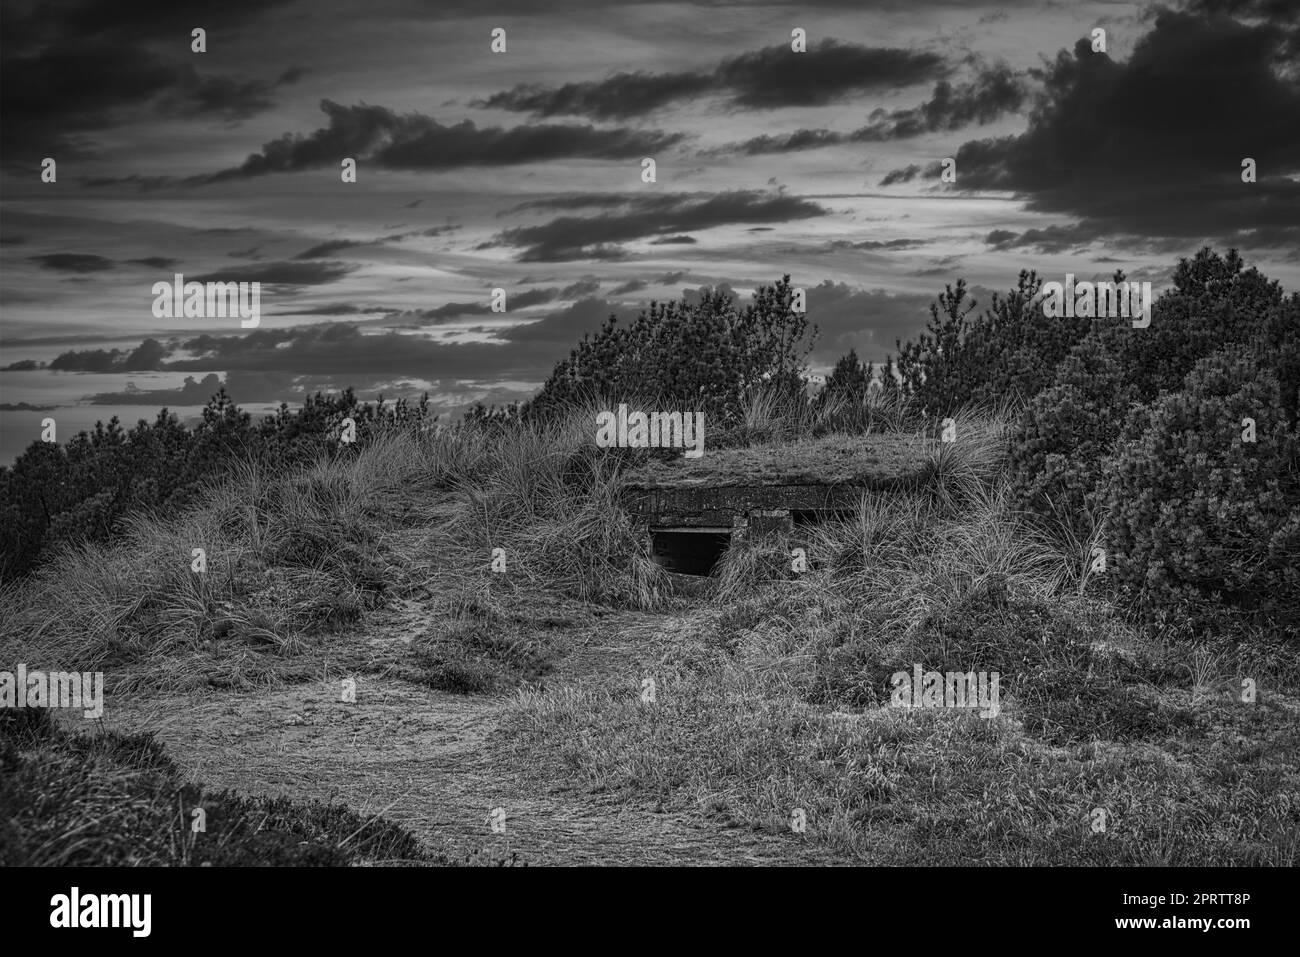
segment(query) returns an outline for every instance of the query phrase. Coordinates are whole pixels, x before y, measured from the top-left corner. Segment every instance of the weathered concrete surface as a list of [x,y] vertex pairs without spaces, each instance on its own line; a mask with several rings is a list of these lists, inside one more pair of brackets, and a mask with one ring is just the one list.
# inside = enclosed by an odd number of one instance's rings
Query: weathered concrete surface
[[866,436],[834,436],[785,444],[732,449],[707,449],[698,460],[680,456],[670,461],[656,461],[627,473],[630,484],[640,487],[676,487],[776,485],[888,485],[915,477],[923,471],[934,450],[935,442],[915,435],[890,433]]
[[871,490],[883,490],[883,486],[851,485],[826,486],[818,485],[772,485],[766,486],[631,488],[626,491],[623,500],[629,511],[642,523],[661,526],[732,526],[736,516],[744,516],[756,511],[802,511],[823,512],[855,510],[862,495]]
[[926,477],[932,444],[915,436],[886,434],[877,436],[845,437],[768,447],[706,451],[702,458],[655,462],[629,473],[623,497],[624,504],[639,523],[658,526],[733,526],[745,522],[745,517],[758,512],[835,512],[855,509],[862,494],[872,491],[899,491],[921,485]]

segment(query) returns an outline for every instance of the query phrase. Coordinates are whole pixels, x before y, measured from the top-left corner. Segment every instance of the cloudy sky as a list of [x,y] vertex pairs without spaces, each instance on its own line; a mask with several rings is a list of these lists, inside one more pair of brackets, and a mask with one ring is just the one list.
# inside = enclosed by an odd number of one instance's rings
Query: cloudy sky
[[[6,0],[0,25],[0,366],[1,455],[9,461],[52,409],[75,425],[152,406],[197,407],[219,381],[250,406],[352,384],[365,396],[430,391],[440,409],[527,396],[577,339],[608,317],[705,285],[727,283],[741,295],[788,272],[808,293],[810,317],[821,329],[813,366],[825,367],[851,346],[874,360],[923,327],[932,296],[961,275],[982,291],[1009,287],[1022,267],[1051,277],[1109,275],[1116,267],[1159,288],[1178,256],[1231,244],[1290,290],[1300,287],[1300,0],[1193,0],[1162,6],[1123,2],[947,2],[943,0],[807,0],[794,6],[742,0],[672,3],[599,0],[132,0]],[[188,280],[261,281],[261,327],[244,331],[234,319],[154,319],[152,285],[179,272]],[[507,313],[490,311],[492,288],[506,289]],[[341,182],[340,162],[357,160],[357,182]],[[1257,161],[1257,183],[1242,183],[1243,158]],[[942,159],[955,159],[956,183],[939,180]],[[192,29],[206,30],[206,53],[192,52]],[[44,158],[57,161],[56,183],[41,180]],[[807,52],[791,51],[793,29],[806,31]],[[642,182],[644,158],[656,161],[656,182]],[[495,28],[505,30],[505,53],[491,50]],[[1096,27],[1105,29],[1105,53],[1092,49]]]

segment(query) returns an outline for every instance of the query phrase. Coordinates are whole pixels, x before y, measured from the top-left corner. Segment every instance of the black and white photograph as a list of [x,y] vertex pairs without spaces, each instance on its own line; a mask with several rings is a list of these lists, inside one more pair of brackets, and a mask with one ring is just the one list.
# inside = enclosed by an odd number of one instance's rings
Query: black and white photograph
[[[286,868],[428,887],[440,868],[852,869],[961,884],[954,869],[991,868],[1026,886],[1098,875],[1086,908],[1106,940],[1168,928],[1240,947],[1250,940],[1252,895],[1221,875],[1263,880],[1300,862],[1300,1],[1282,0],[4,0],[0,20],[0,879],[51,883],[21,922],[88,941],[156,937],[174,911],[110,878],[130,874],[162,894],[201,879],[233,896],[255,870]],[[272,875],[265,887],[312,888],[322,918],[348,895]],[[1213,878],[1179,884],[1151,875],[1206,868]],[[509,886],[476,869],[473,888]]]

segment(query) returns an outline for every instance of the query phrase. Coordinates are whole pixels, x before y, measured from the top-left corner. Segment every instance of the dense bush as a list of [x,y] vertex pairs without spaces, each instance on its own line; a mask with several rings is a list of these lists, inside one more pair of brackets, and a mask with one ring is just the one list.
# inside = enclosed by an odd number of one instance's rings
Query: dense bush
[[1104,335],[1121,362],[1125,380],[1135,388],[1138,399],[1150,403],[1163,391],[1177,391],[1196,362],[1229,345],[1247,345],[1263,358],[1280,358],[1283,346],[1290,342],[1292,357],[1298,335],[1294,297],[1288,307],[1279,284],[1264,277],[1256,268],[1246,269],[1235,249],[1222,256],[1205,247],[1192,258],[1180,260],[1172,275],[1172,286],[1153,303],[1151,326],[1137,330],[1125,323],[1104,326]]
[[0,578],[9,578],[30,572],[52,545],[65,541],[104,541],[113,536],[127,515],[142,508],[154,508],[171,515],[190,502],[204,484],[218,477],[235,461],[254,459],[274,469],[301,463],[319,455],[348,455],[350,446],[338,442],[343,420],[349,416],[356,422],[358,443],[364,443],[379,425],[406,423],[428,417],[427,397],[414,406],[402,400],[393,405],[359,403],[350,389],[333,396],[312,395],[296,410],[282,404],[277,413],[255,424],[221,389],[206,405],[195,428],[184,428],[174,414],[162,409],[153,423],[142,420],[127,432],[115,417],[61,445],[36,441],[9,467],[0,467]]
[[1098,339],[1090,336],[1074,347],[1056,370],[1053,384],[1032,398],[1011,435],[1010,471],[1013,492],[1019,506],[1040,515],[1056,517],[1078,532],[1085,528],[1081,520],[1103,471],[1103,459],[1123,429],[1134,389],[1124,381],[1120,364]]
[[594,397],[637,397],[705,412],[731,421],[741,417],[748,393],[759,384],[775,382],[802,395],[801,370],[812,344],[807,317],[793,308],[793,293],[788,274],[775,284],[758,288],[747,306],[739,309],[731,293],[724,289],[702,289],[698,296],[667,303],[654,302],[629,324],[621,325],[613,315],[595,337],[588,336],[557,365],[537,396],[526,406],[525,415],[546,417],[576,402],[583,403]]
[[[1021,272],[1016,289],[977,317],[962,280],[938,297],[926,332],[900,348],[899,365],[904,393],[931,414],[947,414],[964,404],[1017,394],[1029,402],[1011,437],[1011,485],[1018,507],[1058,520],[1076,537],[1095,528],[1094,520],[1109,519],[1117,575],[1149,609],[1201,622],[1247,610],[1267,611],[1271,627],[1294,619],[1300,550],[1297,528],[1296,430],[1300,416],[1300,295],[1284,296],[1280,285],[1245,265],[1234,249],[1222,256],[1207,248],[1177,263],[1170,287],[1153,302],[1151,326],[1138,330],[1127,320],[1045,318],[1033,298],[1041,286],[1034,273]],[[1241,442],[1242,418],[1256,419],[1257,444]]]
[[965,404],[994,402],[1009,397],[1031,397],[1051,383],[1054,368],[1092,328],[1092,318],[1046,318],[1037,297],[1042,284],[1036,273],[1021,270],[1016,287],[1005,295],[994,294],[990,307],[974,318],[970,317],[976,306],[962,279],[945,290],[930,307],[931,318],[926,331],[915,340],[900,344],[898,365],[904,392],[930,415],[948,415]]
[[[1300,296],[1285,297],[1279,284],[1245,265],[1235,249],[1222,256],[1206,247],[1190,258],[1179,259],[1169,286],[1153,303],[1151,326],[1135,330],[1128,320],[1082,317],[1045,318],[1037,296],[1043,284],[1035,272],[1021,271],[1016,287],[1004,296],[994,295],[991,306],[978,315],[963,279],[945,289],[931,306],[927,330],[907,343],[899,342],[899,366],[903,388],[931,414],[946,414],[964,403],[989,401],[1011,393],[1029,399],[1053,383],[1056,366],[1089,333],[1099,338],[1119,362],[1122,380],[1134,389],[1137,400],[1150,403],[1163,391],[1177,391],[1194,364],[1217,350],[1235,344],[1247,345],[1279,371],[1285,404],[1294,418],[1300,379]],[[1116,271],[1113,281],[1124,282],[1124,273]]]
[[[1170,607],[1202,603],[1208,598],[1244,608],[1273,611],[1293,619],[1300,604],[1300,440],[1285,420],[1278,377],[1245,348],[1237,345],[1198,361],[1187,376],[1182,391],[1166,394],[1152,405],[1134,409],[1112,455],[1102,466],[1106,477],[1102,501],[1109,510],[1108,536],[1116,575],[1150,605]],[[1244,440],[1246,418],[1255,420],[1255,442]]]

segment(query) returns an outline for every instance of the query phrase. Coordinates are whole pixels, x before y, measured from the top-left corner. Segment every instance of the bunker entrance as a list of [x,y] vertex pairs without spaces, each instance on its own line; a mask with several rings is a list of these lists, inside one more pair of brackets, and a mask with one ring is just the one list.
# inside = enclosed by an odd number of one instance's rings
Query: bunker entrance
[[683,574],[702,576],[709,575],[730,544],[732,530],[717,528],[660,528],[651,530],[653,560],[668,571]]

